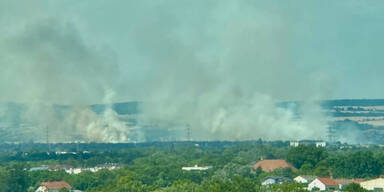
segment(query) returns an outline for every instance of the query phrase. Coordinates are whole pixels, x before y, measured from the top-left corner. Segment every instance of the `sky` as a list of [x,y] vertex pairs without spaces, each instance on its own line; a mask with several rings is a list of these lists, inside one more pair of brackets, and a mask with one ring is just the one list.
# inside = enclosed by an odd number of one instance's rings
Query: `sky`
[[[21,102],[29,105],[26,119],[39,125],[39,129],[49,126],[60,130],[73,129],[77,132],[88,135],[90,139],[105,141],[126,141],[131,128],[120,122],[113,111],[109,110],[100,117],[85,107],[91,104],[130,101],[141,101],[141,114],[138,118],[139,125],[159,125],[168,129],[175,125],[191,126],[199,139],[253,139],[258,138],[281,139],[325,137],[326,133],[326,119],[317,105],[312,101],[328,99],[384,98],[384,91],[381,87],[384,77],[381,73],[384,69],[382,52],[384,28],[384,2],[380,0],[325,0],[321,1],[303,0],[286,1],[282,0],[139,0],[34,0],[0,0],[0,102]],[[304,101],[301,120],[296,120],[292,111],[276,108],[275,104],[280,101]],[[67,117],[64,123],[54,115],[53,103],[77,106]]]
[[361,1],[357,0],[325,1],[286,1],[280,0],[236,1],[215,0],[205,1],[172,0],[168,1],[82,0],[21,1],[0,0],[0,46],[1,54],[0,101],[33,101],[73,103],[82,102],[99,103],[103,101],[106,90],[113,89],[116,93],[115,101],[143,100],[155,90],[167,84],[180,91],[189,84],[207,84],[188,91],[195,92],[225,83],[244,84],[258,84],[247,88],[270,95],[277,100],[302,100],[311,97],[316,99],[361,98],[384,98],[384,90],[380,88],[384,78],[381,74],[384,70],[382,48],[384,41],[383,9],[384,4],[381,0]]

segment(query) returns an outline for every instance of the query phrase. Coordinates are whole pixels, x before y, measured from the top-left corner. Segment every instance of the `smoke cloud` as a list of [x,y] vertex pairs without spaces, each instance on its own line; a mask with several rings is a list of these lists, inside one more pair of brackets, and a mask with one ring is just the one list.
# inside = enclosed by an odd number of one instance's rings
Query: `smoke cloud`
[[[10,131],[17,131],[27,134],[18,138],[44,142],[65,142],[83,140],[105,142],[113,142],[130,141],[125,136],[129,130],[125,127],[125,123],[120,121],[110,107],[112,95],[110,89],[115,82],[114,78],[118,71],[118,66],[109,50],[90,43],[83,38],[75,24],[56,17],[39,14],[39,7],[35,3],[33,7],[37,6],[36,15],[32,14],[29,19],[12,18],[11,13],[3,14],[16,22],[1,20],[0,24],[7,27],[4,34],[0,36],[0,62],[2,68],[0,78],[0,87],[2,91],[0,95],[0,102],[18,102],[26,105],[26,110],[20,114],[21,118],[19,125],[12,126]],[[103,114],[98,115],[89,108],[90,104],[101,102],[109,104]],[[13,3],[2,3],[12,8]]]
[[[349,17],[337,20],[339,12],[351,16],[352,21],[356,12],[367,17],[377,17],[373,14],[367,16],[367,9],[370,13],[378,11],[371,6],[352,1],[348,4],[336,3],[328,9],[329,14],[325,15],[325,2],[311,3],[300,1],[303,11],[283,1],[227,1],[223,0],[203,1],[139,1],[131,2],[119,0],[113,1],[70,1],[31,2],[28,10],[20,8],[10,1],[0,1],[0,22],[2,26],[0,38],[0,90],[0,101],[28,103],[28,108],[23,118],[41,132],[49,127],[50,132],[65,138],[53,138],[61,141],[84,137],[90,141],[111,142],[133,141],[133,132],[139,130],[141,136],[146,131],[173,129],[184,130],[190,126],[192,140],[294,139],[321,139],[326,136],[327,120],[316,101],[331,98],[343,96],[340,86],[340,79],[354,77],[354,73],[342,73],[349,70],[349,65],[357,53],[354,49],[344,49],[348,39],[338,38],[345,31],[337,28],[340,23],[345,24],[345,30],[357,28],[355,24],[348,25]],[[141,101],[140,112],[137,117],[138,123],[134,126],[128,126],[112,108],[112,103],[119,101]],[[279,101],[303,100],[300,118],[288,108],[280,108],[276,106]],[[102,103],[107,106],[101,115],[90,110],[89,104]],[[363,45],[358,34],[349,34],[357,45]],[[57,104],[71,107],[58,114],[55,108]],[[178,133],[179,140],[188,137]],[[326,41],[330,45],[321,45]],[[359,57],[358,61],[366,61]]]

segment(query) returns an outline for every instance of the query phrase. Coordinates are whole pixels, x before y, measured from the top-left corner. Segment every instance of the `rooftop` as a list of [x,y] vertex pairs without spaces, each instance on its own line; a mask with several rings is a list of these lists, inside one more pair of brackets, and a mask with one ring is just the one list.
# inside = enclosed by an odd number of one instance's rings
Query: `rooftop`
[[316,178],[324,184],[324,185],[329,186],[338,186],[338,184],[334,179],[330,178]]
[[63,188],[71,189],[72,188],[67,182],[63,181],[56,181],[52,182],[43,182],[42,181],[41,186],[45,186],[48,190],[59,190]]

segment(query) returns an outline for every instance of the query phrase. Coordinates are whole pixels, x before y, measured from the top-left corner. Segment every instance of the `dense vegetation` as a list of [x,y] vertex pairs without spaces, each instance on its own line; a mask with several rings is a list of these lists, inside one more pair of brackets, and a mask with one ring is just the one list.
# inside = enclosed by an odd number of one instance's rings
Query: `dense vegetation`
[[[310,146],[289,147],[286,142],[256,142],[207,142],[197,143],[187,142],[154,144],[131,147],[122,146],[109,150],[92,150],[88,153],[79,152],[75,153],[59,154],[43,151],[44,147],[36,145],[36,149],[27,151],[9,152],[3,151],[0,155],[0,191],[34,191],[41,181],[56,181],[63,180],[68,182],[76,189],[87,191],[103,191],[107,192],[130,191],[213,191],[303,191],[303,187],[298,184],[292,183],[267,187],[262,187],[260,183],[262,179],[268,176],[284,176],[292,178],[300,174],[310,174],[325,177],[330,176],[348,178],[374,178],[384,173],[384,153],[381,147],[373,146],[367,148],[350,146],[346,147],[334,146],[326,148],[318,148]],[[121,169],[110,171],[106,169],[94,173],[87,171],[72,176],[64,171],[29,171],[29,168],[44,165],[56,165],[60,164],[71,165],[75,167],[90,167],[106,163],[116,163],[123,165]],[[288,169],[282,169],[269,173],[265,173],[260,170],[253,169],[252,165],[262,158],[267,159],[283,158],[292,163],[299,170],[295,173]],[[194,165],[213,166],[213,169],[204,171],[182,171],[181,167]],[[361,190],[352,185],[345,189]],[[89,148],[95,147],[90,144]]]

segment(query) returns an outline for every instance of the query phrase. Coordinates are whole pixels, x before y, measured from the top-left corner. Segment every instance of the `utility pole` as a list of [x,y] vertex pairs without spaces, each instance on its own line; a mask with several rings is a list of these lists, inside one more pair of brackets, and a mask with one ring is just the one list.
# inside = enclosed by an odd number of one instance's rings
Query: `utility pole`
[[49,130],[47,125],[46,128],[46,143],[48,150],[49,153],[51,151],[49,141]]

